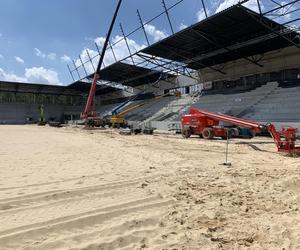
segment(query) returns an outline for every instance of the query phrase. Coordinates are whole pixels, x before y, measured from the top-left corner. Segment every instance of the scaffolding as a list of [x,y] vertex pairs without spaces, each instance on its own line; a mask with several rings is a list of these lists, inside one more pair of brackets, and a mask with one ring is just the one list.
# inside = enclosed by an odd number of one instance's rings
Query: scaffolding
[[[203,68],[209,68],[219,73],[226,74],[222,67],[223,63],[238,59],[243,59],[259,67],[265,66],[261,63],[265,52],[290,46],[300,47],[299,26],[300,0],[296,0],[282,3],[275,0],[256,0],[255,6],[251,0],[251,9],[249,9],[249,0],[240,1],[235,5],[221,11],[215,10],[208,12],[206,8],[207,4],[206,0],[201,0],[202,7],[206,18],[176,33],[171,18],[172,11],[188,1],[181,0],[168,7],[165,0],[162,0],[163,11],[146,22],[143,21],[140,10],[137,10],[139,25],[136,29],[126,34],[121,23],[120,30],[122,34],[122,38],[112,44],[111,40],[107,49],[113,56],[115,62],[110,65],[102,64],[100,75],[99,85],[121,89],[136,88],[140,85],[150,84],[158,79],[161,73],[165,74],[164,81],[171,81],[175,76],[183,75],[198,80],[197,71]],[[88,83],[90,82],[94,74],[87,69],[87,64],[91,65],[95,73],[95,66],[93,62],[100,54],[91,56],[88,50],[86,52],[88,60],[84,61],[80,56],[76,63],[73,59],[73,66],[68,65],[68,69],[74,82],[78,81]],[[161,17],[166,18],[171,32],[170,36],[152,44],[146,31],[146,26]],[[130,48],[128,39],[137,32],[142,32],[147,46],[135,52]],[[124,42],[128,51],[128,56],[119,60],[115,52],[115,46]],[[99,45],[95,42],[96,50],[100,52]],[[257,58],[253,55],[262,55]],[[211,12],[215,13],[209,16]]]

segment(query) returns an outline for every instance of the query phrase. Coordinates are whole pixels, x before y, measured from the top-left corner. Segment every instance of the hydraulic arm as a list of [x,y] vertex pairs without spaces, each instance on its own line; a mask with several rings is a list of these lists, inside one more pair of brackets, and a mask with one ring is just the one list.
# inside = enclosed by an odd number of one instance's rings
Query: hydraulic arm
[[212,134],[214,131],[218,132],[219,126],[218,128],[219,122],[224,122],[233,125],[249,129],[255,133],[259,133],[263,130],[268,131],[272,137],[277,147],[278,151],[282,152],[295,153],[300,153],[300,146],[296,146],[296,140],[297,128],[286,127],[288,128],[283,127],[279,133],[273,124],[263,124],[256,122],[242,119],[231,116],[218,113],[210,112],[195,108],[190,108],[190,114],[182,116],[182,123],[183,127],[189,125],[187,126],[193,127],[199,130],[203,133],[210,131]]

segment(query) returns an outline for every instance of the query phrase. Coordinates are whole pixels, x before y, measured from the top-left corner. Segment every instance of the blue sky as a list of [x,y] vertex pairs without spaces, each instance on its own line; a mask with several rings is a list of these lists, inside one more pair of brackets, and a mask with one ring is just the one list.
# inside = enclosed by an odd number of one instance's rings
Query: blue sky
[[[70,63],[69,58],[77,60],[80,54],[86,59],[85,49],[88,49],[93,56],[96,52],[94,44],[95,40],[101,46],[104,37],[111,20],[117,1],[113,0],[108,1],[100,0],[51,0],[47,1],[35,0],[0,0],[0,80],[36,82],[56,84],[68,84],[72,82],[66,64]],[[139,25],[136,11],[138,7],[144,20],[148,20],[163,10],[161,0],[142,1],[138,0],[124,0],[112,36],[112,41],[118,40],[121,34],[118,23],[122,22],[125,32],[131,31]],[[177,31],[187,25],[193,24],[203,17],[202,5],[200,0],[184,0],[181,4],[174,8],[170,13],[174,29]],[[163,38],[171,33],[165,16],[147,26],[147,32],[152,43]],[[210,15],[238,1],[236,0],[205,0]],[[129,39],[130,46],[133,50],[142,48],[146,43],[142,32],[138,32]],[[126,56],[127,51],[123,43],[115,48],[119,59]],[[105,63],[112,63],[112,55],[108,54]],[[169,7],[178,0],[165,0]],[[257,0],[250,0],[249,6],[253,5]],[[92,71],[91,64],[88,70]]]

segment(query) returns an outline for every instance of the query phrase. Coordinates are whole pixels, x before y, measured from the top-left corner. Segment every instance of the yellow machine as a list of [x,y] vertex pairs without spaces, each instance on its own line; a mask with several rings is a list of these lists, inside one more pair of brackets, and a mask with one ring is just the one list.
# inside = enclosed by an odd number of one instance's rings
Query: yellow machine
[[111,119],[111,123],[113,127],[122,127],[126,126],[125,116],[130,112],[144,105],[145,105],[145,103],[141,103],[134,106],[130,107],[119,113],[115,115],[112,115]]
[[[168,94],[162,94],[164,95],[157,96],[151,99],[146,100],[146,101],[133,106],[129,107],[126,109],[118,113],[112,115],[110,121],[111,119],[111,124],[113,127],[117,127],[117,128],[121,127],[125,127],[127,124],[127,122],[125,120],[125,116],[130,112],[152,101],[153,99],[157,101],[158,100],[163,97],[170,95],[170,93],[166,93]],[[176,95],[175,95],[177,97],[181,97]]]

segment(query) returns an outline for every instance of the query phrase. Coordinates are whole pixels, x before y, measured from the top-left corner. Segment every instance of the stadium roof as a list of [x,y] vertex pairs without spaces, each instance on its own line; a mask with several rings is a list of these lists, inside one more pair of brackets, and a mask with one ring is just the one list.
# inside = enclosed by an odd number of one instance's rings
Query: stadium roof
[[[67,86],[50,85],[42,84],[25,83],[15,82],[0,81],[0,91],[6,91],[18,93],[38,93],[45,94],[68,95],[87,95],[89,91],[90,87],[90,84],[85,82],[81,82],[79,81]],[[109,86],[97,85],[97,90],[96,95],[104,94],[115,91],[118,89]]]
[[286,47],[293,45],[286,36],[292,39],[299,37],[299,34],[263,16],[240,5],[236,5],[214,15],[148,47],[140,52],[187,64],[189,68],[197,70],[203,68],[242,58],[258,65],[260,64],[253,59],[247,57]]
[[[161,72],[155,70],[142,67],[122,62],[117,62],[110,65],[100,71],[100,80],[102,80],[122,84],[126,86],[135,87],[140,85],[149,84],[156,82],[161,76]],[[171,74],[166,74],[165,78],[170,78],[175,76]],[[87,78],[93,78],[94,74],[92,74]]]
[[[91,83],[89,83],[82,81],[78,81],[66,87],[69,89],[71,89],[79,91],[85,94],[88,94],[90,90],[91,86]],[[97,95],[99,95],[108,93],[113,92],[119,90],[116,88],[114,88],[110,86],[101,85],[97,84],[96,96]]]

